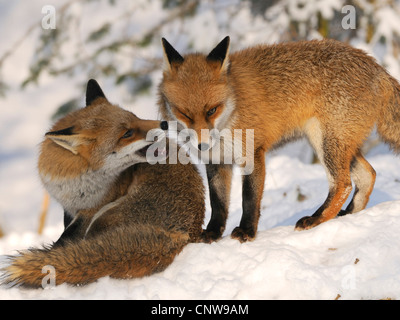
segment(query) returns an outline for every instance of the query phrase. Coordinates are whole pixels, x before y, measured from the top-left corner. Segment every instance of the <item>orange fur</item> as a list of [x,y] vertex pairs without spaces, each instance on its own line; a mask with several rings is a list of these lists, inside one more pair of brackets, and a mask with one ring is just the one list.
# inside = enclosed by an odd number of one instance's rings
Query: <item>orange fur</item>
[[[201,235],[205,209],[203,181],[195,166],[191,164],[148,164],[142,150],[151,144],[145,141],[147,132],[151,129],[160,127],[160,121],[141,120],[131,113],[109,103],[97,83],[91,80],[88,85],[86,107],[68,115],[56,123],[43,142],[39,162],[39,171],[50,192],[57,196],[64,208],[74,218],[67,226],[60,238],[52,245],[44,248],[21,251],[18,255],[9,257],[9,265],[0,270],[4,272],[2,283],[35,288],[42,286],[46,275],[42,273],[42,267],[51,266],[55,271],[54,280],[57,285],[64,283],[75,285],[87,284],[105,276],[120,278],[142,277],[164,270],[187,243],[198,241]],[[170,144],[175,150],[177,146]]]
[[[362,51],[334,40],[305,41],[272,45],[260,45],[229,54],[229,39],[227,36],[209,55],[189,54],[181,57],[164,38],[163,42],[165,55],[173,68],[164,68],[163,78],[159,87],[159,104],[161,115],[168,120],[177,120],[187,127],[198,131],[202,129],[254,129],[254,149],[255,169],[260,175],[264,174],[264,153],[293,139],[303,136],[307,137],[326,169],[330,185],[330,192],[326,201],[313,216],[301,219],[296,225],[296,229],[308,229],[336,216],[351,190],[351,173],[359,194],[353,198],[353,203],[346,211],[350,213],[361,210],[365,207],[373,187],[376,174],[360,153],[361,146],[376,124],[379,135],[394,149],[400,152],[400,126],[398,122],[400,115],[400,85],[371,57]],[[242,241],[254,239],[256,233],[261,199],[264,185],[264,178],[253,173],[243,179],[250,190],[243,190],[243,215],[241,223],[232,236]],[[217,240],[225,226],[227,202],[218,199],[226,199],[229,195],[218,195],[218,191],[211,187],[209,192],[213,197],[211,221],[204,233],[205,241]],[[205,112],[208,107],[218,105],[217,111],[210,117]],[[213,174],[218,175],[218,171],[214,167]]]
[[[38,167],[40,174],[44,175],[48,174],[57,179],[57,177],[76,177],[81,175],[84,171],[89,169],[94,170],[101,168],[104,164],[105,156],[132,142],[145,139],[148,131],[160,127],[160,121],[144,120],[140,119],[130,112],[110,103],[107,99],[100,97],[94,101],[91,105],[74,112],[59,120],[51,129],[41,146]],[[79,144],[77,147],[77,154],[72,153],[59,145],[52,140],[51,132],[60,130],[74,126],[74,139],[79,140]],[[135,133],[131,138],[122,140],[120,138],[129,129],[133,129]],[[63,165],[59,167],[54,166],[54,163],[62,163]]]

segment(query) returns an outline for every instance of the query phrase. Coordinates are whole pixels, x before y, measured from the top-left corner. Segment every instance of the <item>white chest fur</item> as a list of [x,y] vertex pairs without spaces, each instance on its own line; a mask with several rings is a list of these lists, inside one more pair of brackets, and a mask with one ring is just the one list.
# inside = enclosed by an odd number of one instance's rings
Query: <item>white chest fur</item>
[[45,187],[51,196],[55,198],[70,215],[74,216],[78,210],[96,207],[102,200],[109,190],[111,185],[116,180],[116,175],[105,171],[106,170],[96,171],[90,170],[79,176],[72,178],[66,178],[52,177],[49,175],[42,175],[41,178]]

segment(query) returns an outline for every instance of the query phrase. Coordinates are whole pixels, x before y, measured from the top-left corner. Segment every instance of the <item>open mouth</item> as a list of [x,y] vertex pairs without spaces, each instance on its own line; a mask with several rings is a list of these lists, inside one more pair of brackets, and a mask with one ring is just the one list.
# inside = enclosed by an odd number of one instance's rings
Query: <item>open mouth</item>
[[141,149],[140,149],[136,152],[139,156],[144,157],[146,157],[147,150],[148,150],[151,145],[152,144],[150,144],[146,146]]
[[142,148],[136,152],[139,156],[146,158],[147,156],[151,157],[160,158],[158,157],[166,158],[168,155],[168,151],[167,147],[160,148],[158,147],[153,150],[155,151],[150,151],[150,153],[148,155],[147,152],[149,149],[153,144],[150,144]]

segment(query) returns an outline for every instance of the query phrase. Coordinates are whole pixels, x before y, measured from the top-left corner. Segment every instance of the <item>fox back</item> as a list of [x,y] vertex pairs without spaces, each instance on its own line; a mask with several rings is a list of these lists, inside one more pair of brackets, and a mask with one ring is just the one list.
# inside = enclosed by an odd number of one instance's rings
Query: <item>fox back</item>
[[[244,129],[251,128],[255,130],[255,148],[262,147],[267,150],[294,136],[299,136],[310,118],[315,117],[321,122],[351,120],[364,137],[370,132],[371,124],[377,120],[387,104],[395,97],[393,89],[395,81],[375,60],[362,51],[332,40],[308,41],[271,45],[260,45],[222,56],[218,59],[213,59],[213,51],[209,55],[197,54],[186,54],[181,60],[177,59],[165,63],[163,79],[160,85],[160,111],[164,119],[177,120],[183,127],[194,129],[199,139],[206,136],[201,134],[201,129],[216,129],[221,130],[225,128]],[[352,133],[341,132],[352,141]],[[362,126],[369,128],[363,131]]]

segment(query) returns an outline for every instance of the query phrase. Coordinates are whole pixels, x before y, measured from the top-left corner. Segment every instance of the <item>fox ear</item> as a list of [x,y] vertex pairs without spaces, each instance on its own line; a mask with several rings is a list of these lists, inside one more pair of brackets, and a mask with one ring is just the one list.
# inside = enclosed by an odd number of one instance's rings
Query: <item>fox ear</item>
[[45,136],[49,138],[56,143],[62,147],[70,151],[75,154],[78,154],[78,149],[77,151],[78,146],[82,144],[82,140],[79,134],[77,134],[73,133],[73,128],[75,127],[70,127],[65,129],[46,133]]
[[226,36],[209,54],[206,59],[207,61],[212,62],[220,62],[221,66],[221,70],[219,71],[223,72],[226,71],[229,65],[229,60],[228,55],[229,51],[230,37]]
[[172,64],[179,64],[183,63],[184,59],[172,46],[165,38],[162,38],[162,42],[164,54],[164,63],[163,70],[169,73],[172,69]]
[[88,106],[96,99],[101,97],[102,98],[106,98],[102,90],[96,80],[92,79],[91,78],[88,82],[86,92],[86,106]]

